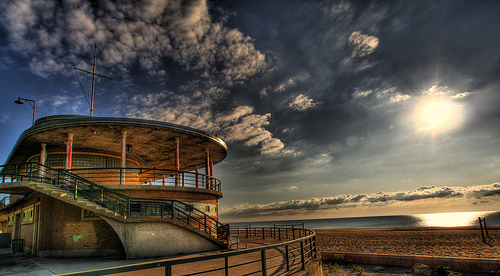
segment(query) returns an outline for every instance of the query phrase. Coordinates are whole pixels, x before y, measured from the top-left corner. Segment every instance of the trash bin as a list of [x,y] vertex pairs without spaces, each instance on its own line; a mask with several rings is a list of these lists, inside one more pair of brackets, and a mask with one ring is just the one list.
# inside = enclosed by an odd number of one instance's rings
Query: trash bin
[[12,247],[12,252],[15,253],[19,253],[24,252],[24,239],[15,239],[11,241]]

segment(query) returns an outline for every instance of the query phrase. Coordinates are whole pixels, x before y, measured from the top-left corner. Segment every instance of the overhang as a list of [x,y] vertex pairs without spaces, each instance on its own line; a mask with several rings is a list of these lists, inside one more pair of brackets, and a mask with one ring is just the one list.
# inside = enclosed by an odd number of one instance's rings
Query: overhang
[[200,130],[180,125],[157,121],[131,118],[101,117],[95,117],[75,115],[58,115],[43,117],[35,121],[35,125],[24,131],[20,136],[8,158],[6,164],[10,164],[26,162],[30,157],[40,153],[41,143],[46,143],[48,155],[52,152],[64,152],[69,133],[73,134],[73,152],[90,152],[110,154],[120,157],[122,133],[126,132],[126,143],[130,151],[127,156],[133,159],[132,155],[137,156],[140,160],[156,168],[169,169],[175,169],[175,137],[180,138],[180,170],[189,171],[199,168],[205,167],[206,149],[209,149],[211,163],[215,164],[223,160],[227,154],[227,146],[220,138]]

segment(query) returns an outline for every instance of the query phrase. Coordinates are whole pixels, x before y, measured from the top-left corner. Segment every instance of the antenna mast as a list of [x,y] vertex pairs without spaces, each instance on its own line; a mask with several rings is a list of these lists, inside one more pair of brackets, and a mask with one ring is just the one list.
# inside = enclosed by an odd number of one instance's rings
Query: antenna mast
[[85,72],[89,74],[92,74],[92,88],[91,95],[90,112],[90,116],[93,116],[93,104],[94,100],[95,80],[95,76],[97,76],[112,80],[114,79],[101,75],[95,73],[96,65],[96,59],[97,47],[97,43],[95,43],[94,57],[93,64],[93,68],[92,72],[91,72],[78,68],[75,67],[76,70],[79,70]]

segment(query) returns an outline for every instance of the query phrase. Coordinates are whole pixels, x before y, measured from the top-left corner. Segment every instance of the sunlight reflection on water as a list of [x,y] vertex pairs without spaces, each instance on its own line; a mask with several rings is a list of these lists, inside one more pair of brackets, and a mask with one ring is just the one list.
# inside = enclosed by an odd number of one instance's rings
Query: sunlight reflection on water
[[413,215],[421,221],[419,226],[428,227],[443,227],[466,226],[474,226],[477,222],[479,217],[483,217],[492,212],[455,212],[451,213],[441,213],[425,214]]

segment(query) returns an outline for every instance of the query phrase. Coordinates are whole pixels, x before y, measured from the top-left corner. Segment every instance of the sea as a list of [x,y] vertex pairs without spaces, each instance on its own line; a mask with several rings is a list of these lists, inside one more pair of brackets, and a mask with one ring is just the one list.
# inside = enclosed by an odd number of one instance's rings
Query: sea
[[405,215],[381,216],[360,217],[338,218],[317,219],[295,220],[267,221],[255,222],[230,223],[230,228],[236,228],[249,226],[254,227],[271,227],[275,226],[288,227],[294,226],[296,228],[316,229],[339,228],[381,228],[404,227],[449,227],[472,226],[479,226],[479,218],[484,219],[487,226],[500,226],[500,211],[491,211],[489,212],[462,212],[440,213]]

